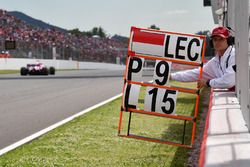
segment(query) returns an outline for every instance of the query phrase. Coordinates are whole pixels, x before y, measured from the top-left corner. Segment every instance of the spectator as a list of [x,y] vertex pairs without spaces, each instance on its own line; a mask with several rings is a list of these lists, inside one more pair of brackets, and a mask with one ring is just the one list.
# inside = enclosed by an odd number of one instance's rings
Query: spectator
[[94,61],[114,63],[116,62],[116,56],[119,56],[122,49],[122,54],[125,58],[126,54],[125,48],[128,46],[122,42],[115,40],[107,38],[93,38],[82,36],[76,36],[60,30],[56,29],[43,29],[36,27],[30,25],[25,22],[10,15],[5,10],[0,10],[0,40],[3,41],[7,39],[14,39],[18,44],[19,42],[18,49],[19,52],[24,51],[27,57],[29,56],[28,52],[32,52],[32,55],[37,57],[38,50],[42,56],[45,54],[51,54],[45,57],[52,58],[52,51],[50,51],[52,47],[56,47],[57,51],[60,56],[59,59],[67,59],[71,57],[78,60],[85,61]]

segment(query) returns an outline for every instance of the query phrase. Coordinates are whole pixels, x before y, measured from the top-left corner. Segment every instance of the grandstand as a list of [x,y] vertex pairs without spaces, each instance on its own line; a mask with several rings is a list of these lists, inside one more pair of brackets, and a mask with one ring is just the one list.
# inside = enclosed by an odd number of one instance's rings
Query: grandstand
[[[57,58],[55,59],[73,60],[95,62],[118,63],[124,64],[125,62],[127,51],[127,41],[125,42],[116,38],[96,38],[84,36],[77,36],[58,28],[45,28],[32,25],[18,18],[6,11],[0,8],[0,50],[3,54],[6,52],[4,44],[5,40],[12,40],[16,41],[16,49],[8,51],[12,57],[17,58],[27,58],[48,59]],[[55,48],[56,52],[55,56],[53,58],[53,48]]]

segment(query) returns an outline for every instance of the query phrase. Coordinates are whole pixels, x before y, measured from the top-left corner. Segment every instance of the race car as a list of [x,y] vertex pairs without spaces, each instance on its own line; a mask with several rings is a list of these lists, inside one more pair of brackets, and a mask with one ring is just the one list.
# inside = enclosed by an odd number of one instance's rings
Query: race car
[[20,73],[22,76],[27,75],[53,75],[55,74],[55,69],[56,68],[52,67],[47,68],[44,64],[40,63],[35,63],[37,64],[27,64],[27,66],[25,67],[21,67]]

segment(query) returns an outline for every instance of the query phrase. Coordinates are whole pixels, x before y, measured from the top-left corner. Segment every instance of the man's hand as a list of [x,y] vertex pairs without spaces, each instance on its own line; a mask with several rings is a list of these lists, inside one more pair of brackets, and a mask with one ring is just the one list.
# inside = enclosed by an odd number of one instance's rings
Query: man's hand
[[199,89],[200,89],[206,86],[206,82],[208,81],[201,79],[203,80],[198,80],[197,84],[198,88]]

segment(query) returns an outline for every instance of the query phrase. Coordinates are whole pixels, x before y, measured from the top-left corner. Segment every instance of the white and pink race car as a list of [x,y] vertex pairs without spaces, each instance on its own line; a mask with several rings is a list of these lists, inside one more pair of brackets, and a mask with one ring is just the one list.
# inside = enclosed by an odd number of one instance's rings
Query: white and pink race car
[[37,64],[27,64],[27,66],[25,67],[21,67],[20,74],[23,75],[50,75],[48,74],[53,75],[55,74],[55,69],[56,68],[52,67],[47,68],[44,64],[40,63],[35,63]]

